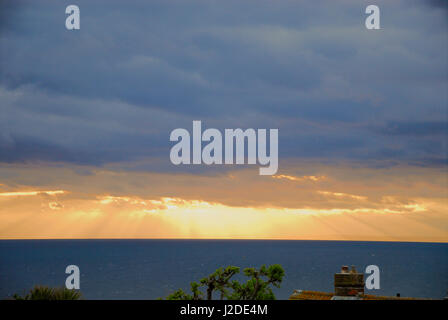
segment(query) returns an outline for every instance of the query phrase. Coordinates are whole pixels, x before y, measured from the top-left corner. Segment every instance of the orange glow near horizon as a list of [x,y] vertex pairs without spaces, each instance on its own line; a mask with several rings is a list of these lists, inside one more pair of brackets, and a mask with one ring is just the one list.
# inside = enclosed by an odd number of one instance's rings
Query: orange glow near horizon
[[302,181],[307,180],[314,181],[318,181],[326,179],[326,177],[324,176],[305,176],[299,177],[287,175],[273,175],[272,178],[277,179],[285,179],[293,181]]
[[[10,183],[6,178],[0,182],[0,239],[109,238],[229,239],[274,239],[396,241],[448,242],[448,229],[446,189],[446,182],[439,172],[413,168],[394,171],[392,176],[388,170],[371,170],[336,167],[319,168],[322,174],[304,175],[291,174],[274,177],[262,177],[245,170],[225,175],[205,176],[133,172],[126,172],[106,168],[87,175],[79,175],[69,168],[35,168],[26,167],[5,169],[12,170],[26,182],[20,185]],[[38,190],[33,190],[37,180],[48,180],[53,184],[42,184]]]
[[26,196],[33,196],[41,194],[53,195],[62,194],[66,192],[62,190],[57,190],[55,191],[22,191],[10,192],[6,192],[0,193],[0,197],[7,197]]

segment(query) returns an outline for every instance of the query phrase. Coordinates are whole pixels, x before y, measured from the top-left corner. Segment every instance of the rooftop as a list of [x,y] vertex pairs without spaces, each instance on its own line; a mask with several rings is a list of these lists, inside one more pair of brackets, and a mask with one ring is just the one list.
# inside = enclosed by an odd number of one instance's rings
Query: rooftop
[[288,300],[416,300],[416,298],[402,297],[379,296],[363,294],[358,296],[337,296],[332,293],[322,292],[318,291],[300,290],[295,290]]

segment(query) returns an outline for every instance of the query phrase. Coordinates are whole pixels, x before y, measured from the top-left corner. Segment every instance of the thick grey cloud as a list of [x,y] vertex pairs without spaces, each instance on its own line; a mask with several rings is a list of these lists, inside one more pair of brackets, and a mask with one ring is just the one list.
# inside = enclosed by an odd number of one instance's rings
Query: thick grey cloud
[[447,137],[448,133],[448,123],[443,121],[433,121],[431,122],[408,122],[402,123],[398,122],[394,122],[386,124],[382,129],[381,127],[381,132],[387,135],[421,136],[435,136],[439,135]]
[[280,154],[282,158],[315,158],[327,161],[344,159],[365,162],[409,163],[432,166],[446,164],[447,155],[448,51],[447,7],[438,1],[380,1],[382,30],[365,30],[364,11],[369,1],[319,1],[311,3],[284,1],[232,1],[77,1],[81,11],[81,31],[65,30],[65,6],[71,3],[48,1],[3,1],[1,9],[0,42],[0,161],[56,161],[95,164],[149,158],[168,159],[170,130],[179,127],[191,128],[191,120],[200,119],[209,127],[228,128],[247,127],[280,129]]

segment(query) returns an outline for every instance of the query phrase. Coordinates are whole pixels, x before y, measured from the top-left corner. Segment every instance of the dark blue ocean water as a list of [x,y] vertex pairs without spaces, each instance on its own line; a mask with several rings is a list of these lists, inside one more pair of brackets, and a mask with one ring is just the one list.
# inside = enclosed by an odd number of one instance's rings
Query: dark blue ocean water
[[74,264],[79,266],[81,271],[81,291],[86,299],[154,299],[165,296],[177,288],[189,289],[189,281],[201,279],[221,266],[233,265],[247,267],[278,263],[284,267],[286,275],[280,289],[275,290],[278,299],[285,299],[296,289],[318,290],[333,292],[333,274],[338,271],[342,265],[356,265],[359,271],[364,271],[366,266],[372,264],[379,266],[381,271],[381,290],[368,290],[371,294],[394,295],[399,292],[403,296],[441,298],[446,295],[448,287],[448,244],[422,243],[350,242],[328,241],[271,241],[241,240],[10,240],[2,240],[0,244],[0,298],[6,298],[15,293],[22,293],[36,284],[55,286],[63,286],[66,278],[65,269],[67,265]]

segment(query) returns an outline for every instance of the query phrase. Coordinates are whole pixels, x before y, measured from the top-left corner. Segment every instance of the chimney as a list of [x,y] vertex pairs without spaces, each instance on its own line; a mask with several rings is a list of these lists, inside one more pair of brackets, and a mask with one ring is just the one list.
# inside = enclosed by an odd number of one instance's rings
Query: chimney
[[342,266],[340,273],[336,273],[334,276],[335,296],[357,296],[364,295],[364,274],[357,272],[355,266],[352,265],[350,272],[348,266]]

